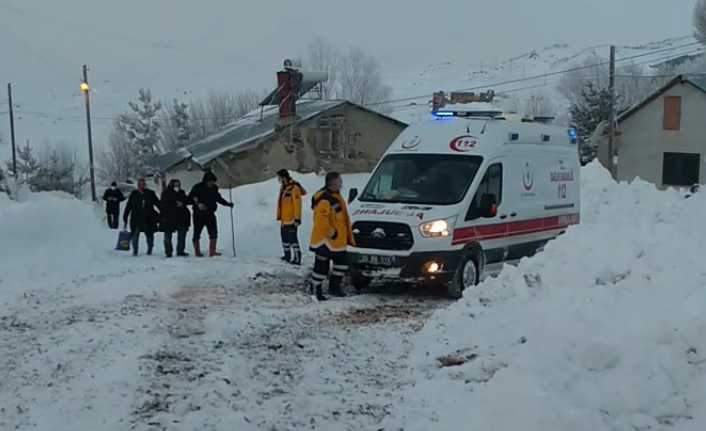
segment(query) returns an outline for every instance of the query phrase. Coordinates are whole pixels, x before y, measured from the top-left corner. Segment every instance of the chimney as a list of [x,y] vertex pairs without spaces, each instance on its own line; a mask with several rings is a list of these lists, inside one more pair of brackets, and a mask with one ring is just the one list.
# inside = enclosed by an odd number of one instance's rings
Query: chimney
[[284,60],[284,70],[277,72],[277,78],[279,98],[279,115],[280,119],[290,119],[296,116],[296,103],[302,79],[302,74],[293,64],[291,60]]

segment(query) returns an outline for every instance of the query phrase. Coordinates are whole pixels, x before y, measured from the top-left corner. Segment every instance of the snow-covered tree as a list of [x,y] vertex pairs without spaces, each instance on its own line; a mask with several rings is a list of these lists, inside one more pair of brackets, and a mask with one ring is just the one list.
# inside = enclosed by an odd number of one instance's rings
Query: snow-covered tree
[[48,191],[61,191],[80,198],[89,180],[86,169],[81,167],[78,163],[76,153],[68,150],[66,145],[59,145],[55,147],[48,146],[41,158],[37,172],[32,176],[29,182],[30,189],[35,192]]
[[706,0],[697,0],[693,13],[693,19],[694,31],[695,37],[703,43],[706,44]]
[[592,81],[585,84],[579,100],[571,105],[570,112],[573,125],[576,127],[582,155],[592,160],[595,157],[597,149],[591,145],[590,138],[600,123],[609,120],[611,107],[611,92],[606,88],[597,86]]
[[162,107],[161,102],[157,101],[153,101],[151,91],[146,89],[140,89],[139,92],[138,100],[129,102],[130,111],[119,116],[119,127],[124,133],[130,144],[131,150],[135,156],[139,175],[147,174],[148,169],[145,162],[161,152],[161,143],[162,139],[161,128],[161,124],[158,117]]
[[171,151],[188,146],[191,142],[192,137],[191,126],[191,121],[189,111],[189,106],[187,103],[174,99],[173,103],[165,108],[165,114],[162,121],[163,125],[163,138],[164,136],[163,146],[166,151]]
[[[29,141],[26,141],[25,145],[17,148],[16,158],[17,160],[17,181],[20,185],[29,183],[31,179],[37,172],[41,164],[37,160],[34,154],[34,150]],[[11,160],[6,162],[7,171],[10,172],[13,168],[13,164]]]

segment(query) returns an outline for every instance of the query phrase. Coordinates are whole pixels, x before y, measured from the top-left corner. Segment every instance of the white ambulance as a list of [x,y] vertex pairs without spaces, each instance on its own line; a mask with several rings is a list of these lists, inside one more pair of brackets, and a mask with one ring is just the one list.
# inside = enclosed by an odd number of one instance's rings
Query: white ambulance
[[579,161],[575,135],[572,130],[525,119],[511,118],[494,109],[460,111],[447,110],[436,113],[437,118],[408,127],[392,144],[379,163],[362,191],[353,189],[349,198],[356,246],[350,248],[352,282],[357,289],[363,288],[376,278],[421,284],[432,283],[443,284],[451,297],[460,297],[464,289],[474,286],[485,276],[499,270],[503,263],[512,263],[537,252],[550,240],[561,234],[571,225],[580,223]]

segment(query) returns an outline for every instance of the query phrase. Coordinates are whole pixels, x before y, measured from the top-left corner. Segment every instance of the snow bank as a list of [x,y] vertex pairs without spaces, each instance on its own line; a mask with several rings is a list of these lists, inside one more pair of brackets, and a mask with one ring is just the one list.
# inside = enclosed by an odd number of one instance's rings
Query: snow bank
[[89,204],[62,193],[37,193],[28,195],[26,200],[20,203],[10,200],[5,196],[1,196],[0,207],[0,285],[16,280],[31,281],[40,277],[50,276],[55,277],[63,274],[76,273],[89,269],[102,257],[109,257],[109,251],[115,246],[116,234],[103,227],[102,222],[95,209]]
[[[233,193],[236,239],[236,249],[239,254],[250,257],[276,257],[282,253],[279,223],[275,219],[279,185],[277,178],[264,182],[245,186],[233,189]],[[308,248],[309,236],[311,229],[312,214],[310,206],[311,198],[316,191],[323,187],[324,178],[315,174],[300,175],[292,172],[295,180],[301,183],[308,193],[303,199],[302,226],[299,231],[299,238],[304,249]],[[229,208],[220,207],[218,214],[220,248],[227,253],[232,253],[232,243]],[[355,187],[360,189],[364,186],[369,174],[353,174],[344,176],[344,187],[346,196],[349,189]],[[228,190],[221,190],[222,195],[229,200]]]
[[516,268],[507,266],[500,277],[486,281],[448,309],[437,313],[417,337],[412,378],[414,382],[391,423],[408,431],[473,429],[484,430],[605,430],[706,429],[706,269],[703,249],[706,239],[701,216],[706,213],[706,192],[684,199],[684,194],[675,191],[659,192],[646,183],[614,184],[603,169],[593,163],[583,171],[582,223],[548,245],[544,253],[524,261]]
[[[46,280],[51,279],[56,283],[94,272],[98,269],[118,271],[134,266],[133,260],[117,259],[128,254],[113,251],[117,240],[117,231],[109,230],[105,224],[103,206],[94,206],[62,193],[28,193],[21,202],[11,201],[4,194],[0,195],[0,295],[27,290],[26,283],[35,282],[46,287]],[[282,254],[279,226],[275,218],[279,185],[276,179],[235,189],[232,196],[235,203],[236,248],[239,256],[245,258],[276,257]],[[304,248],[308,247],[308,239],[311,226],[311,213],[309,202],[311,195],[323,185],[323,178],[314,174],[306,175],[294,175],[309,192],[303,204],[303,226],[300,230],[300,239]],[[229,209],[221,206],[218,213],[219,229],[219,248],[229,257],[232,247]],[[363,186],[368,174],[357,174],[344,176],[345,189]],[[163,255],[162,234],[158,233],[155,239],[155,259]],[[144,235],[141,239],[141,250],[145,252]],[[221,193],[228,199],[230,194],[224,189]],[[2,289],[4,285],[11,285],[13,289]],[[207,238],[204,231],[202,238]]]

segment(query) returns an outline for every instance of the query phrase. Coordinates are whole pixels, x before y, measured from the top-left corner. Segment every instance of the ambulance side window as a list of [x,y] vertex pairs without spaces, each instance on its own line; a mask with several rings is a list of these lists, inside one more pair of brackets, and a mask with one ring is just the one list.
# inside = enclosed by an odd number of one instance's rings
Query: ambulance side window
[[496,201],[496,205],[500,206],[502,199],[502,185],[503,169],[501,163],[496,163],[489,166],[474,196],[466,216],[466,220],[474,220],[480,218],[482,214],[480,207],[481,199],[483,195],[488,194],[493,195]]

